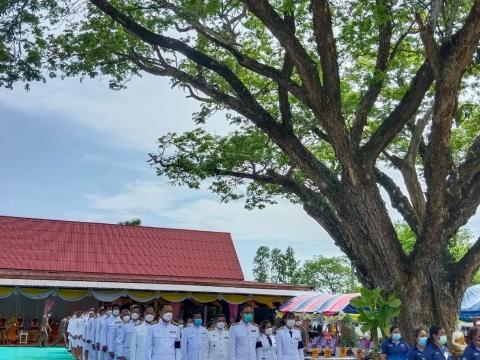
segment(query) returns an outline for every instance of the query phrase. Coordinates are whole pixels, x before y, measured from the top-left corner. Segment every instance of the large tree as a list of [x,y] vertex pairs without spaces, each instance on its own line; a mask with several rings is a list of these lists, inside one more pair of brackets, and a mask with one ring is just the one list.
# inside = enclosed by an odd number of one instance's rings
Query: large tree
[[[308,0],[93,0],[82,2],[65,0],[67,10],[73,15],[49,36],[49,52],[61,60],[54,65],[65,75],[110,76],[111,87],[121,88],[132,75],[144,73],[168,77],[203,105],[193,119],[200,125],[219,110],[233,130],[224,136],[208,133],[200,128],[184,134],[168,134],[160,138],[160,149],[150,159],[160,173],[174,182],[196,188],[208,178],[211,189],[225,201],[246,195],[248,207],[264,206],[280,195],[303,206],[305,212],[324,228],[353,263],[363,285],[398,292],[402,301],[401,324],[405,331],[436,322],[452,329],[463,292],[480,265],[480,240],[457,262],[447,250],[454,234],[475,214],[480,200],[480,151],[478,95],[476,89],[479,77],[480,0],[451,1],[433,0],[429,2],[400,0],[344,1]],[[388,193],[391,203],[416,235],[415,247],[409,255],[404,252],[398,239],[388,209],[380,193],[380,186]],[[389,166],[398,170],[406,186],[405,192],[386,171]]]

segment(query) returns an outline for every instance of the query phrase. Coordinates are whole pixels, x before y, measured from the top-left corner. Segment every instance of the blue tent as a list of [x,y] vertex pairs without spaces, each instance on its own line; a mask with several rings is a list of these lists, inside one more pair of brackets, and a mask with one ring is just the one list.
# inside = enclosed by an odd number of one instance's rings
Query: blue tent
[[461,305],[460,318],[462,321],[466,321],[471,322],[474,317],[480,316],[480,285],[474,285],[476,286],[469,287],[466,291],[463,297]]

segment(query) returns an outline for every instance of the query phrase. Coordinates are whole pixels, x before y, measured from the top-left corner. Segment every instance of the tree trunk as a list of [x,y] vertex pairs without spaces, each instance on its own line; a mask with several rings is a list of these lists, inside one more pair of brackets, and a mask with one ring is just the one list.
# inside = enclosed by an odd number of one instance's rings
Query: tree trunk
[[432,266],[426,265],[420,269],[411,269],[412,273],[420,274],[420,276],[414,276],[403,288],[399,295],[402,303],[399,319],[399,325],[403,337],[410,341],[413,341],[413,331],[419,328],[428,331],[431,325],[439,325],[444,327],[449,338],[454,331],[460,308],[461,301],[466,284],[462,287],[461,291],[453,289],[446,277],[441,275],[445,272],[440,265]]

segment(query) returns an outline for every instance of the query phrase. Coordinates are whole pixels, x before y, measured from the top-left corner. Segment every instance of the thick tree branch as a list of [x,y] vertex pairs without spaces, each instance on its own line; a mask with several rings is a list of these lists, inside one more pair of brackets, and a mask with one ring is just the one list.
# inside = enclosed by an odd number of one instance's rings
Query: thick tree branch
[[308,101],[305,94],[305,90],[301,86],[290,79],[290,76],[286,77],[284,72],[273,67],[262,63],[249,56],[244,54],[235,47],[235,43],[229,39],[225,39],[222,35],[202,24],[199,21],[184,13],[182,9],[174,5],[164,1],[159,1],[162,6],[175,12],[177,15],[182,17],[192,28],[218,46],[231,53],[242,67],[272,80],[290,92],[294,96],[308,106]]
[[420,145],[423,139],[423,132],[427,124],[431,118],[432,111],[430,108],[426,113],[417,123],[412,134],[412,138],[410,142],[408,150],[403,162],[402,173],[407,190],[409,194],[410,200],[420,222],[423,224],[423,220],[425,213],[425,199],[416,169],[416,160]]
[[464,256],[450,271],[450,277],[452,282],[457,282],[455,285],[459,288],[470,282],[480,266],[480,236],[474,244]]
[[440,76],[441,61],[439,49],[434,36],[434,27],[432,27],[430,22],[425,25],[420,15],[416,12],[415,18],[419,28],[420,32],[420,36],[424,46],[425,50],[426,56],[429,61],[436,78]]
[[419,69],[412,80],[409,88],[392,112],[382,123],[376,131],[372,135],[366,144],[362,148],[363,156],[373,163],[379,155],[398,134],[402,130],[406,124],[416,113],[433,81],[433,74],[427,61]]
[[[386,71],[389,58],[390,48],[390,44],[393,26],[390,16],[386,21],[381,23],[379,27],[379,35],[378,48],[376,62],[372,80],[361,100],[355,114],[351,131],[351,138],[354,143],[359,144],[361,140],[363,129],[367,122],[368,115],[373,107],[375,102],[379,95],[385,78],[384,72]],[[393,52],[397,51],[395,47]],[[400,37],[399,43],[402,39]]]
[[408,198],[403,194],[401,190],[390,177],[378,169],[375,169],[376,178],[378,183],[385,189],[388,194],[391,201],[392,206],[400,213],[412,230],[418,235],[421,231],[420,224],[416,214],[414,210],[409,202]]
[[[279,107],[282,121],[282,125],[286,131],[293,133],[292,114],[290,103],[288,97],[288,92],[286,88],[280,85],[278,87]],[[282,74],[285,78],[290,79],[291,78],[294,66],[288,52],[285,52],[283,66],[282,70]],[[295,22],[294,15],[285,15],[285,21],[291,28],[294,33],[295,31]]]

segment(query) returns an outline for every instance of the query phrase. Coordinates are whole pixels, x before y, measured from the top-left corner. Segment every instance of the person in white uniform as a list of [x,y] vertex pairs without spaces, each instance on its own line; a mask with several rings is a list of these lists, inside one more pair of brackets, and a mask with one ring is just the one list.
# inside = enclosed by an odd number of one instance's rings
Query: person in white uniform
[[257,360],[277,360],[276,351],[276,344],[275,339],[273,336],[273,330],[271,322],[269,320],[265,320],[259,325],[260,335],[256,347]]
[[146,348],[148,331],[154,321],[156,316],[154,308],[151,306],[147,306],[144,311],[143,321],[141,321],[134,326],[134,332],[132,336],[132,341],[130,347],[130,356],[129,360],[147,360],[147,350]]
[[102,305],[99,310],[99,315],[96,319],[95,324],[95,336],[94,334],[95,343],[94,345],[96,350],[95,352],[96,356],[96,360],[102,360],[103,356],[100,341],[101,343],[101,336],[102,324],[103,324],[106,317],[106,311],[104,307]]
[[183,329],[181,336],[181,340],[182,360],[207,360],[209,347],[209,341],[208,330],[202,326],[202,314],[198,311],[194,311],[193,316],[194,326],[186,327],[188,328]]
[[130,351],[133,334],[136,321],[138,320],[140,315],[140,311],[138,307],[132,308],[131,313],[128,306],[123,306],[121,312],[121,316],[122,322],[117,329],[116,335],[116,339],[115,354],[119,360],[130,360]]
[[147,353],[147,360],[181,360],[181,355],[180,342],[181,334],[179,326],[171,322],[173,315],[173,308],[169,305],[163,305],[160,312],[160,320],[149,328],[146,345]]
[[91,360],[97,360],[97,353],[95,336],[96,334],[96,330],[97,320],[100,315],[100,309],[96,310],[98,311],[94,311],[93,317],[90,320],[90,324],[89,331],[87,335],[87,345],[89,348],[89,355]]
[[284,314],[285,326],[277,331],[276,339],[277,351],[277,360],[304,360],[304,345],[302,341],[301,333],[299,329],[295,328],[295,314],[291,312]]
[[225,315],[221,314],[216,316],[215,323],[215,328],[209,332],[209,343],[208,360],[228,360],[228,348],[229,332],[226,326],[226,319]]
[[92,360],[93,356],[93,352],[91,346],[92,341],[91,340],[91,330],[94,320],[95,313],[93,308],[90,308],[88,313],[87,314],[87,318],[85,326],[84,337],[84,350],[84,359],[87,360]]
[[230,329],[229,334],[229,355],[228,360],[256,360],[256,346],[259,335],[258,325],[253,324],[253,308],[247,305],[241,309],[241,318],[240,322],[233,324]]
[[107,320],[107,335],[106,333],[107,341],[107,353],[110,355],[104,360],[116,359],[115,348],[115,344],[116,334],[118,329],[122,322],[120,315],[120,306],[117,304],[112,304],[112,316],[108,322]]
[[106,311],[104,318],[100,321],[100,324],[99,346],[100,354],[99,352],[98,360],[111,360],[111,358],[107,351],[108,348],[107,343],[107,339],[108,325],[110,321],[111,321],[113,317],[112,312],[112,308],[110,304],[105,307]]

